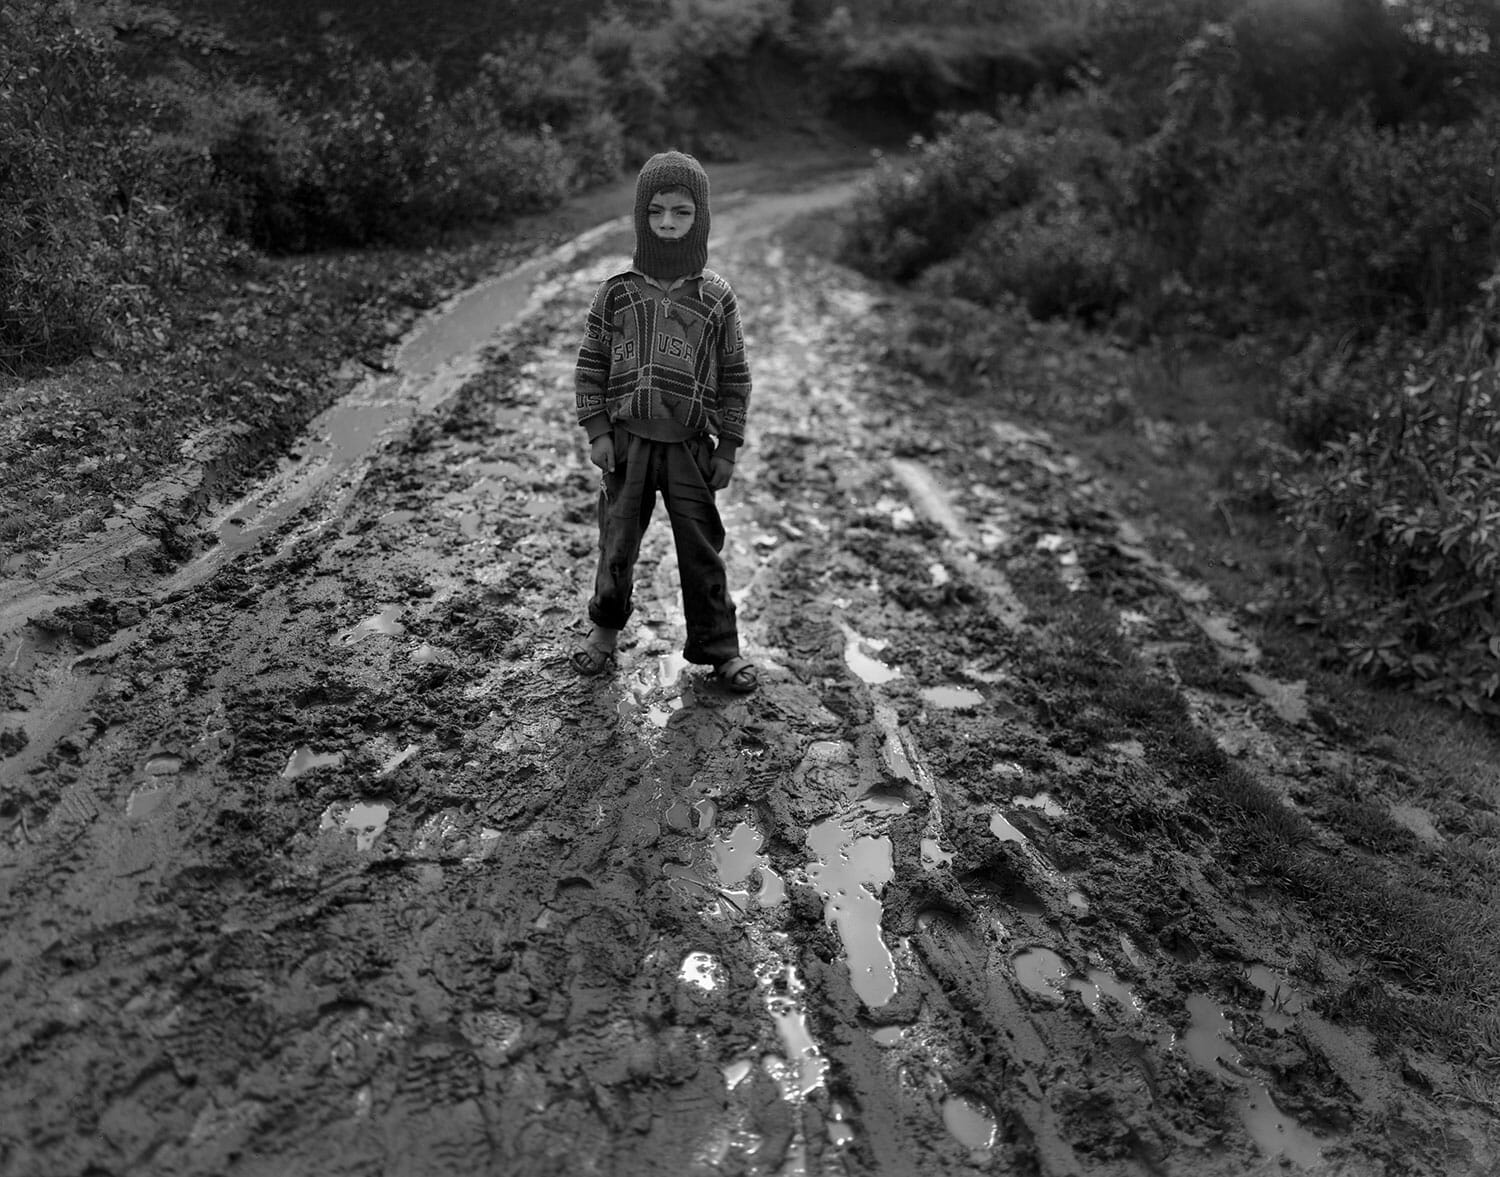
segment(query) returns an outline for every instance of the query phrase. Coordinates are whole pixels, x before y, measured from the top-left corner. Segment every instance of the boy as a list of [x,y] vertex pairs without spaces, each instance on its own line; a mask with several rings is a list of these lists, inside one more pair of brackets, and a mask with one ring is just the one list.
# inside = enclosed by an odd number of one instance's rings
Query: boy
[[708,175],[694,157],[675,151],[649,158],[638,176],[634,209],[636,244],[632,268],[607,278],[598,288],[587,316],[575,374],[576,416],[589,437],[591,461],[604,472],[599,501],[600,551],[594,592],[588,607],[592,633],[570,660],[579,674],[596,675],[612,662],[619,632],[631,613],[634,571],[642,537],[659,493],[666,507],[678,557],[687,633],[684,655],[689,662],[712,666],[718,683],[737,693],[753,692],[758,682],[756,666],[740,655],[735,606],[728,591],[722,552],[725,534],[714,495],[729,484],[743,440],[751,384],[737,304],[728,282],[705,266],[710,222]]

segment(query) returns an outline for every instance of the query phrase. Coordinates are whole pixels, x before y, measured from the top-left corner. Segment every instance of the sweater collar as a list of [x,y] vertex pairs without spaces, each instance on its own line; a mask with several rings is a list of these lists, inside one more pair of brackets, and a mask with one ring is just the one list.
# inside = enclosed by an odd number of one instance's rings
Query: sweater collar
[[699,270],[683,276],[664,281],[646,273],[638,267],[632,267],[630,272],[668,295],[687,283],[702,279],[703,270]]

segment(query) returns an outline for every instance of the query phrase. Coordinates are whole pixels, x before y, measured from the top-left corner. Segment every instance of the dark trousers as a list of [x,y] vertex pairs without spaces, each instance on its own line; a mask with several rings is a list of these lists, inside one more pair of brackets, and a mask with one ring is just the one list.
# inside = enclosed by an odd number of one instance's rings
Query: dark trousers
[[622,629],[633,609],[634,573],[642,539],[660,493],[675,539],[687,633],[683,656],[691,663],[716,665],[739,655],[736,610],[728,591],[722,551],[726,534],[708,480],[714,444],[705,436],[678,443],[652,441],[619,429],[615,430],[616,469],[604,476],[598,505],[600,553],[594,594],[587,609],[591,622],[608,629]]

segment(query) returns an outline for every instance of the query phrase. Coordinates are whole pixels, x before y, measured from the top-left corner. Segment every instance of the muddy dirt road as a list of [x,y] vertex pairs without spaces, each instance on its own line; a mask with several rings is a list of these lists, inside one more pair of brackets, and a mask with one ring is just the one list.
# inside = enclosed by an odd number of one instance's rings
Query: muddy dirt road
[[[625,256],[620,234],[603,231],[533,267],[517,317],[476,353],[463,329],[433,347],[414,412],[316,472],[298,466],[212,521],[219,542],[198,562],[127,589],[64,580],[12,597],[2,642],[7,744],[0,974],[0,1173],[10,1175],[341,1174],[1436,1174],[1493,1172],[1496,1124],[1402,1079],[1403,1064],[1324,1016],[1293,962],[1320,947],[1318,927],[1216,862],[1214,825],[1149,770],[1160,749],[1145,736],[1090,740],[1042,672],[1055,611],[1086,597],[1202,728],[1261,778],[1278,785],[1360,754],[1328,745],[1296,688],[1256,674],[1254,648],[1196,585],[1154,560],[1081,465],[1050,440],[880,366],[881,322],[903,308],[779,235],[784,220],[848,195],[835,184],[788,198],[726,200],[711,255],[741,295],[756,382],[750,445],[725,500],[742,630],[764,680],[755,696],[728,696],[681,660],[674,554],[664,525],[652,533],[618,673],[583,682],[566,667],[592,572],[594,475],[571,415],[576,332],[595,282]],[[1330,984],[1346,963],[1322,954]]]

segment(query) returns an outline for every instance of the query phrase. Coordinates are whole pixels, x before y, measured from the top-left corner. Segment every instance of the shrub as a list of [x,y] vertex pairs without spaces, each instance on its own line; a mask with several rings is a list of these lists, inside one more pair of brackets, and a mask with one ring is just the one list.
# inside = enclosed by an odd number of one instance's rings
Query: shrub
[[1023,137],[986,114],[970,114],[947,119],[935,139],[915,141],[915,159],[901,166],[882,159],[846,218],[840,244],[840,257],[870,274],[906,282],[933,264],[955,256],[977,230],[1004,211],[1021,207],[1037,194],[1040,176]]
[[1311,319],[1322,329],[1354,329],[1367,339],[1391,322],[1413,329],[1451,320],[1467,303],[1487,271],[1500,227],[1500,136],[1494,99],[1474,118],[1451,126],[1419,122],[1379,126],[1369,107],[1273,124],[1240,117],[1234,85],[1241,63],[1237,30],[1225,24],[1207,26],[1182,49],[1162,126],[1135,149],[1124,201],[1125,219],[1153,258],[1154,281],[1176,275],[1194,290],[1221,329],[1240,330],[1265,320]]
[[588,50],[607,83],[610,110],[618,117],[630,153],[644,155],[675,138],[692,147],[697,113],[701,109],[733,110],[734,96],[750,83],[746,62],[759,42],[786,44],[793,40],[792,0],[662,0],[633,15],[614,9],[590,26]]
[[1496,123],[1493,114],[1456,128],[1414,124],[1397,129],[1372,126],[1364,112],[1302,126],[1285,124],[1239,138],[1233,163],[1212,195],[1202,223],[1191,279],[1255,310],[1285,318],[1309,317],[1317,326],[1349,326],[1369,338],[1385,323],[1416,329],[1453,320],[1473,298],[1500,244],[1500,127]]
[[1074,317],[1094,322],[1110,315],[1126,297],[1125,266],[1119,252],[1119,233],[1105,213],[1084,206],[1073,183],[1062,181],[1051,184],[1047,195],[993,220],[961,254],[926,271],[919,283],[924,290],[965,298],[988,306],[1018,299],[1033,318]]
[[547,56],[561,49],[553,42],[533,41],[514,53],[491,55],[467,85],[441,98],[433,65],[417,58],[390,62],[356,60],[347,45],[326,42],[325,93],[300,114],[283,98],[252,88],[230,89],[211,113],[194,112],[177,135],[184,143],[203,142],[218,182],[205,203],[234,232],[269,250],[284,252],[339,246],[415,242],[452,228],[553,206],[580,183],[600,180],[619,170],[621,149],[617,123],[594,110],[603,84],[585,58]]
[[1277,487],[1288,520],[1319,574],[1304,591],[1341,639],[1342,654],[1355,669],[1412,686],[1419,693],[1476,712],[1500,715],[1500,383],[1494,359],[1500,336],[1500,274],[1485,283],[1485,303],[1466,326],[1411,362],[1399,384],[1380,393],[1367,421],[1343,440],[1327,446],[1312,468],[1281,476]]
[[184,188],[179,199],[193,214],[215,221],[231,235],[270,250],[304,246],[310,227],[314,162],[308,125],[270,92],[259,86],[223,82],[210,85],[158,84],[164,127],[154,146],[176,172],[206,172],[201,181]]
[[107,345],[149,309],[154,284],[180,278],[189,267],[184,254],[195,230],[174,213],[169,203],[173,180],[150,150],[150,139],[136,130],[143,115],[140,98],[115,65],[107,37],[86,24],[75,22],[69,9],[33,1],[0,6],[0,359],[11,364],[63,361],[93,347]]
[[606,79],[598,62],[586,52],[576,51],[571,43],[556,36],[546,37],[519,37],[483,56],[476,77],[467,85],[470,90],[484,95],[494,116],[510,129],[535,132],[546,126],[563,132],[594,117],[607,107]]

